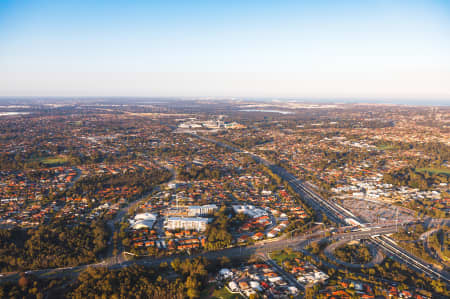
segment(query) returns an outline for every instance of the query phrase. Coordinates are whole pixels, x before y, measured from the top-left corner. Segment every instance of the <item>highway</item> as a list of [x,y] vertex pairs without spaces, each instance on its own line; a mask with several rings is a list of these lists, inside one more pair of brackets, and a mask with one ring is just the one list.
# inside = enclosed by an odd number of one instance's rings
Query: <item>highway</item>
[[[406,264],[416,271],[425,273],[428,276],[434,279],[441,279],[450,285],[450,278],[447,273],[438,270],[428,263],[408,252],[393,242],[389,237],[383,236],[377,236],[369,238],[384,251],[397,260]],[[325,212],[328,217],[338,223],[345,223],[345,218],[352,218],[350,214],[345,212],[343,208],[329,201],[324,200],[307,188],[300,182],[291,176],[287,176],[289,179],[292,187],[301,194],[305,194],[308,201],[312,199],[312,206],[319,206],[321,211]],[[358,222],[365,223],[359,219],[357,219]],[[281,170],[278,174],[278,175],[282,174]],[[326,211],[323,210],[324,206]]]
[[[367,227],[367,225],[361,219],[357,218],[350,212],[333,202],[323,199],[309,188],[303,183],[285,170],[277,166],[273,166],[272,171],[284,179],[287,180],[293,189],[316,210],[323,212],[330,219],[339,224],[346,224],[345,219],[353,219]],[[406,264],[416,271],[425,273],[428,276],[434,279],[441,279],[448,284],[450,284],[450,278],[447,273],[434,269],[434,267],[417,257],[408,252],[396,244],[389,238],[385,236],[377,236],[369,238],[385,252],[397,260]]]
[[[261,157],[251,152],[239,150],[240,149],[206,137],[191,133],[192,136],[217,144],[231,150],[248,154],[254,158],[258,162],[268,167],[273,172],[289,183],[293,190],[316,211],[324,213],[329,219],[338,224],[345,225],[351,220],[355,223],[360,223],[363,228],[367,229],[367,224],[347,210],[336,203],[324,199],[303,182],[281,167],[273,164]],[[385,236],[377,236],[381,234],[371,230],[370,239],[386,253],[400,262],[404,263],[420,273],[422,272],[434,279],[441,279],[448,284],[450,284],[450,276],[445,272],[433,268],[433,266],[427,263],[403,249],[389,238]]]
[[[348,218],[363,224],[360,229],[349,232],[336,233],[326,237],[327,231],[319,231],[313,234],[296,236],[289,239],[280,238],[274,241],[261,241],[252,246],[240,247],[232,247],[216,251],[205,252],[192,255],[170,256],[158,258],[150,257],[127,261],[118,258],[114,258],[93,264],[73,267],[27,271],[26,273],[48,278],[54,278],[69,275],[77,275],[81,271],[89,267],[106,267],[110,269],[124,268],[135,264],[146,266],[156,266],[163,262],[170,262],[177,257],[182,259],[200,256],[210,259],[226,256],[230,258],[249,256],[255,254],[266,254],[272,251],[283,249],[288,247],[300,250],[311,242],[327,238],[329,240],[356,239],[369,239],[386,253],[395,259],[406,264],[416,271],[421,272],[434,279],[440,279],[449,285],[450,281],[447,273],[436,270],[430,265],[401,248],[390,239],[383,235],[394,233],[397,229],[397,225],[387,224],[381,226],[362,222],[350,212],[335,203],[322,198],[301,181],[281,167],[271,164],[266,160],[256,155],[208,138],[190,133],[196,137],[223,146],[231,150],[251,155],[256,161],[265,165],[282,178],[288,182],[293,189],[297,193],[318,212],[322,212],[330,219],[339,224],[345,225]],[[20,277],[17,273],[3,273],[0,277],[0,282],[16,280]]]
[[[312,234],[296,236],[291,238],[285,239],[281,238],[275,241],[260,241],[254,245],[239,247],[239,246],[227,248],[221,250],[204,252],[191,255],[179,255],[167,256],[158,258],[150,257],[126,261],[119,258],[92,264],[73,267],[43,269],[27,271],[26,273],[34,275],[43,278],[59,278],[65,276],[76,276],[82,271],[89,267],[105,267],[109,269],[118,269],[127,267],[132,265],[153,266],[157,266],[163,262],[170,263],[173,259],[178,258],[182,259],[202,256],[208,259],[216,259],[223,256],[231,258],[248,257],[255,254],[267,254],[273,251],[289,248],[300,250],[312,242],[324,239],[325,235],[328,231],[319,231]],[[366,239],[375,234],[385,234],[395,232],[395,225],[388,227],[369,227],[367,231],[362,231],[334,234],[326,238],[330,240],[351,239]],[[0,282],[13,281],[19,280],[19,273],[3,273],[0,278]]]
[[421,259],[411,254],[404,249],[396,245],[394,241],[389,238],[385,236],[378,236],[370,238],[386,252],[390,254],[393,258],[401,262],[405,263],[411,268],[420,273],[423,272],[428,276],[436,279],[440,279],[449,284],[450,284],[448,273],[434,269],[434,267]]

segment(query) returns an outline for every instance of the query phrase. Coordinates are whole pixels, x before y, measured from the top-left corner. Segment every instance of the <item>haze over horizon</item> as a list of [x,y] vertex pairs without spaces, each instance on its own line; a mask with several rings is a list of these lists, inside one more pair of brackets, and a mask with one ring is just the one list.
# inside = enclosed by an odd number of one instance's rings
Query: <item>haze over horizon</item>
[[92,3],[41,1],[1,1],[0,6],[0,96],[64,96],[215,97],[257,97],[323,99],[372,99],[419,102],[428,99],[443,103],[450,102],[450,3],[446,1],[341,1],[234,1],[223,3],[204,1],[193,1],[188,4],[182,1],[96,1]]

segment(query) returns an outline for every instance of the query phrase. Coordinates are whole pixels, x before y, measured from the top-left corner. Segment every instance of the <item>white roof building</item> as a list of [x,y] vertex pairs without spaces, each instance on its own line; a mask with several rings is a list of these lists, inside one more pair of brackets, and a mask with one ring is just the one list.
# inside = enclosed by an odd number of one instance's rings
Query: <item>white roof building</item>
[[155,221],[157,217],[157,215],[150,213],[139,213],[141,214],[137,214],[134,218],[135,221],[144,220],[151,220]]
[[136,215],[133,219],[129,221],[131,226],[132,226],[132,229],[152,228],[157,219],[157,215],[150,213],[141,213]]
[[230,281],[228,285],[230,289],[230,290],[234,292],[238,290],[238,286],[236,282],[235,281],[231,281],[231,283]]
[[235,212],[236,213],[242,213],[252,218],[257,218],[259,217],[268,215],[267,211],[264,209],[250,205],[232,205],[233,209]]
[[220,270],[219,273],[222,277],[227,278],[229,278],[233,276],[233,272],[230,270],[226,268],[224,268]]

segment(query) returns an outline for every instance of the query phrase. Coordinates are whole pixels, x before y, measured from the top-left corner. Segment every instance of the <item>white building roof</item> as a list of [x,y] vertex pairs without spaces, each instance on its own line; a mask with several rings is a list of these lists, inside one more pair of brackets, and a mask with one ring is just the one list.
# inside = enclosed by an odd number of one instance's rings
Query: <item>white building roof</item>
[[141,214],[137,214],[134,218],[135,221],[144,220],[151,220],[155,221],[157,217],[157,215],[150,213],[139,213]]

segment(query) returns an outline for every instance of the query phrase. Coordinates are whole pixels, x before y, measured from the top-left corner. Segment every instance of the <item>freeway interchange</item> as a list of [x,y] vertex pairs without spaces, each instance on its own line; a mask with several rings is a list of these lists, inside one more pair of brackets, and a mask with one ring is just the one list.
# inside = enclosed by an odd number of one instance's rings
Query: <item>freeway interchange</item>
[[[348,232],[340,230],[331,234],[330,230],[323,230],[310,234],[280,238],[270,241],[262,241],[250,246],[236,246],[214,251],[205,252],[192,255],[170,256],[158,258],[148,257],[126,261],[117,256],[106,259],[99,263],[73,267],[33,270],[25,273],[48,278],[56,278],[64,276],[77,276],[79,272],[89,267],[106,267],[110,269],[119,269],[133,265],[156,266],[163,262],[170,262],[176,258],[184,259],[200,256],[210,259],[226,256],[230,258],[249,256],[255,254],[267,254],[272,251],[283,249],[288,247],[297,250],[301,250],[312,242],[323,240],[334,240],[338,241],[347,240],[367,239],[389,256],[394,259],[407,265],[415,271],[422,272],[434,279],[440,279],[448,285],[450,284],[450,278],[448,274],[435,268],[426,262],[406,251],[385,235],[397,232],[398,223],[393,224],[377,225],[364,222],[336,203],[324,199],[303,182],[299,180],[283,168],[273,164],[261,157],[247,151],[243,151],[230,145],[190,132],[192,136],[218,145],[233,151],[241,152],[250,155],[258,162],[268,167],[273,172],[289,183],[293,190],[316,211],[324,214],[331,220],[339,225],[347,225],[349,219],[360,224],[360,228],[355,228]],[[0,276],[0,282],[18,280],[19,273],[5,273]]]
[[[360,219],[355,219],[351,212],[330,201],[325,200],[311,190],[300,181],[283,169],[276,166],[272,170],[284,179],[288,181],[295,191],[315,209],[320,211],[326,214],[328,218],[339,224],[344,224],[346,223],[344,219],[352,219],[356,222],[363,223]],[[450,278],[447,273],[442,272],[435,269],[429,264],[400,247],[390,238],[371,230],[370,239],[386,253],[395,259],[406,264],[418,272],[422,272],[434,279],[441,279],[447,283],[450,283]],[[367,224],[362,224],[364,230],[368,229]]]
[[[394,259],[407,265],[415,271],[422,272],[434,279],[442,279],[446,284],[450,284],[450,277],[448,273],[436,269],[431,265],[408,252],[396,244],[393,240],[388,237],[383,235],[389,232],[381,232],[377,229],[371,228],[370,224],[365,223],[350,212],[336,203],[324,199],[303,182],[280,166],[271,163],[265,159],[253,153],[247,151],[243,151],[233,146],[193,133],[190,134],[193,136],[216,144],[231,150],[248,154],[256,161],[268,167],[272,172],[288,182],[294,191],[307,203],[315,210],[325,214],[331,220],[339,225],[345,225],[351,222],[360,224],[362,230],[366,231],[365,238],[369,238],[374,244]],[[394,228],[398,228],[398,223],[396,223]],[[396,232],[394,230],[388,233]]]
[[[119,269],[134,265],[148,266],[149,267],[157,266],[161,263],[165,262],[169,263],[176,258],[184,259],[202,256],[208,259],[215,259],[224,256],[231,258],[247,257],[256,254],[264,254],[289,247],[295,250],[299,250],[313,242],[325,239],[333,240],[348,239],[361,239],[368,238],[374,234],[383,234],[395,232],[395,226],[388,226],[386,227],[371,227],[364,231],[359,231],[344,233],[339,233],[326,237],[327,230],[319,231],[312,234],[296,236],[289,238],[280,238],[273,241],[262,241],[250,246],[239,246],[231,247],[215,251],[211,251],[190,255],[176,255],[163,257],[159,258],[149,257],[125,261],[122,259],[111,258],[98,263],[72,267],[45,269],[27,271],[26,273],[41,277],[50,278],[56,278],[66,276],[76,276],[83,270],[89,267],[106,267],[110,269]],[[0,281],[14,281],[20,278],[18,273],[13,273],[9,274],[4,274]]]

